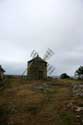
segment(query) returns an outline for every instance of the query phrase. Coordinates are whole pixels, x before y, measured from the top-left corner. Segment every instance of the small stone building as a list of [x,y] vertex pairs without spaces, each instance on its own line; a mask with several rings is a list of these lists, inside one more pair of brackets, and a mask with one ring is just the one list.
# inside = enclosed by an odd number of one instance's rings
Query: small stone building
[[45,61],[37,55],[36,57],[29,61],[28,62],[28,74],[27,74],[29,79],[38,80],[48,79],[47,78],[47,62]]
[[4,74],[5,70],[3,69],[1,65],[0,66],[0,79],[1,81],[4,77]]

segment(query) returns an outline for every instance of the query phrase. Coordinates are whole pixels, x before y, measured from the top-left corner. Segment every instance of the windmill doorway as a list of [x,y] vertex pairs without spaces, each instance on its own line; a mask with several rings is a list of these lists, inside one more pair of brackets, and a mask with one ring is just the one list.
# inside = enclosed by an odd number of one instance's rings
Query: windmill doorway
[[43,71],[39,71],[39,80],[43,79]]

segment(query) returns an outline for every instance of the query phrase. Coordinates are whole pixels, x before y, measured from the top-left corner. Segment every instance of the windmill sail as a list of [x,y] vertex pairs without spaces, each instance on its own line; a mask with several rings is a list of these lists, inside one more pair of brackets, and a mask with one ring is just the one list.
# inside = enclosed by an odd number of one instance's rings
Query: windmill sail
[[52,49],[48,48],[48,49],[45,54],[43,58],[45,60],[47,60],[54,55],[54,51],[53,53]]
[[34,58],[39,54],[34,50],[33,50],[31,54],[31,57]]
[[[22,74],[22,76],[26,74],[25,73],[27,72],[27,70],[26,68]],[[32,62],[28,65],[28,69],[31,67],[32,63]]]
[[49,64],[48,65],[47,69],[48,73],[48,74],[52,74],[55,70],[55,67]]

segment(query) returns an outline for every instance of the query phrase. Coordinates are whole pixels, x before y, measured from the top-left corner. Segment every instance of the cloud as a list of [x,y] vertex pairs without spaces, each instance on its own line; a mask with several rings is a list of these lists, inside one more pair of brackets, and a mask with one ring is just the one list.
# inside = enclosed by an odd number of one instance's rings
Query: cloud
[[[13,0],[15,1],[9,0],[3,0],[5,1],[0,0],[0,61],[4,66],[8,67],[7,69],[7,73],[20,73],[23,68],[27,62],[30,58],[30,54],[33,49],[34,49],[39,52],[40,56],[43,56],[47,48],[52,48],[55,53],[55,55],[48,62],[56,67],[56,74],[60,74],[62,72],[67,72],[71,74],[73,74],[73,73],[77,67],[77,66],[82,65],[83,60],[82,62],[83,55],[82,57],[83,36],[83,13],[83,4],[82,0],[41,0]],[[19,62],[19,68],[14,69],[16,68]]]

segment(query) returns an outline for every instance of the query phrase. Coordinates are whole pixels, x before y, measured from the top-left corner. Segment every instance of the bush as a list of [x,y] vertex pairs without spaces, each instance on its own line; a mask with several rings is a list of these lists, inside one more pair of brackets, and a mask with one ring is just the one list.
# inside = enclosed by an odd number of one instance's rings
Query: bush
[[70,78],[70,76],[69,76],[65,73],[64,73],[60,75],[60,78],[63,79]]
[[80,66],[75,72],[75,77],[79,79],[83,79],[83,66]]

